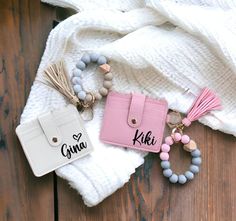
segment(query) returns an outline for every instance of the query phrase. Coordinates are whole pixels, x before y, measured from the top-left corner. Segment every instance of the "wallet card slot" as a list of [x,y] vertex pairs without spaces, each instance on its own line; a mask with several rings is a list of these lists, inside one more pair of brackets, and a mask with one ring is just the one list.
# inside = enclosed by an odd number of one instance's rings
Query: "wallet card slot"
[[[121,94],[117,92],[111,91],[113,92],[109,92],[107,99],[108,101],[109,99],[109,98],[113,101],[118,100],[116,101],[124,100],[128,102],[128,104],[131,98],[131,94]],[[167,101],[165,99],[161,99],[155,98],[146,97],[146,102],[150,104],[156,104],[154,105],[158,104],[163,105],[164,102],[167,106]]]
[[[32,135],[33,138],[34,137],[38,135],[42,134],[41,131],[41,127],[37,119],[32,121],[18,126],[19,129],[16,130],[20,130],[20,134],[23,136],[27,136],[30,140]],[[73,115],[69,117],[68,116],[67,114],[66,118],[62,119],[61,118],[55,119],[55,123],[57,127],[60,127],[64,125],[69,124],[75,121],[78,121],[78,115],[76,118],[76,115]]]
[[131,127],[127,121],[127,118],[132,115],[132,109],[130,112],[130,107],[132,107],[132,94],[122,94],[115,92],[110,92],[107,99],[102,127],[101,129],[100,138],[103,142],[126,147],[152,152],[159,152],[161,143],[162,141],[165,123],[168,106],[166,100],[155,100],[151,98],[143,96],[142,94],[141,99],[138,96],[134,104],[139,104],[133,106],[133,108],[139,110],[133,114],[138,117],[139,121],[141,119],[141,124],[137,127]]
[[[164,108],[163,105],[156,104],[152,106],[149,105],[148,107],[147,104],[144,108],[144,111],[148,113],[152,113],[155,112],[153,113],[158,114],[166,111],[167,108]],[[128,111],[128,104],[126,105],[121,104],[123,105],[119,104],[121,103],[115,103],[113,100],[111,104],[110,102],[109,105],[113,106],[111,107],[119,110],[124,110]]]
[[39,123],[48,141],[51,146],[58,146],[62,141],[62,135],[60,130],[56,123],[56,122],[52,114],[50,113],[39,116],[38,119]]

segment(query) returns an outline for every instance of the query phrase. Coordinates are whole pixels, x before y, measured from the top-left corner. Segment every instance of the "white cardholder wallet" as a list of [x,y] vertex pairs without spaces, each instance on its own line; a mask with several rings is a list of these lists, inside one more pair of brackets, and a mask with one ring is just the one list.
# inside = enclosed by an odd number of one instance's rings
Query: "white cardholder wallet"
[[93,148],[85,129],[80,115],[75,106],[69,105],[61,109],[57,110],[38,116],[38,118],[29,122],[19,125],[16,129],[16,133],[35,176],[42,176],[60,167],[69,163],[90,153],[93,149]]

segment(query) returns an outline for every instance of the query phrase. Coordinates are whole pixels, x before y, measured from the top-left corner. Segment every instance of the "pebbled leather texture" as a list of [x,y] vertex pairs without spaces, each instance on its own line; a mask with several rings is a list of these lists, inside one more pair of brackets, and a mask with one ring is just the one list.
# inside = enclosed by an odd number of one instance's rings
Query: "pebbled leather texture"
[[168,107],[166,100],[158,100],[147,97],[141,94],[123,94],[115,92],[110,92],[107,98],[104,115],[103,122],[100,134],[100,139],[105,143],[107,143],[136,149],[151,152],[159,152],[162,141]]
[[84,123],[79,114],[75,106],[70,104],[62,108],[51,111],[40,115],[35,119],[21,124],[16,128],[16,132],[29,163],[35,176],[42,176],[56,169],[72,162],[87,155],[93,151],[93,147],[86,131],[84,127]]

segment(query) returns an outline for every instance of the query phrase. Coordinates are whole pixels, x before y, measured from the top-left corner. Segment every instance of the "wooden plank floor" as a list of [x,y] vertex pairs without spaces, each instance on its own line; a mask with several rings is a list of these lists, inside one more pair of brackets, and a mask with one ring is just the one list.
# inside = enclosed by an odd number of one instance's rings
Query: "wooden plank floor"
[[[203,162],[201,171],[194,181],[184,186],[171,185],[161,176],[160,161],[157,155],[151,154],[147,157],[144,165],[137,169],[136,173],[125,186],[94,208],[87,208],[78,194],[68,186],[67,182],[57,177],[52,173],[41,178],[34,177],[30,169],[14,131],[28,96],[45,44],[48,34],[52,28],[52,23],[56,16],[56,9],[47,5],[42,4],[38,1],[23,0],[19,1],[15,0],[9,1],[0,0],[0,133],[0,221],[50,221],[54,220],[67,221],[75,220],[86,221],[172,221],[236,221],[236,139],[232,136],[214,131],[197,123],[194,124],[189,133],[198,142],[203,154]],[[179,148],[175,148],[171,154],[171,162],[177,171],[185,168],[191,159]]]

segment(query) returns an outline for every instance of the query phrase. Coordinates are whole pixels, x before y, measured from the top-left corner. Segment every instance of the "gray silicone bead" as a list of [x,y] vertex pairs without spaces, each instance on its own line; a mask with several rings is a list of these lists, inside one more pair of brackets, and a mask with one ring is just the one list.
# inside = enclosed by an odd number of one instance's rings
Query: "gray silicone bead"
[[92,62],[97,62],[98,58],[99,58],[99,54],[95,53],[91,53],[93,54],[90,54],[90,58]]
[[161,167],[164,169],[169,169],[170,167],[170,162],[168,161],[162,161],[161,163]]
[[202,162],[202,161],[201,157],[193,157],[192,160],[192,164],[199,166]]
[[100,65],[107,63],[107,61],[106,57],[101,55],[101,56],[98,57],[97,63]]
[[75,84],[81,84],[82,82],[81,78],[79,77],[73,77],[72,79],[72,83]]
[[73,72],[73,76],[78,77],[80,77],[82,72],[80,69],[75,69]]
[[79,98],[79,99],[84,100],[86,96],[86,95],[85,91],[81,91],[77,94]]
[[84,54],[81,59],[81,62],[82,60],[85,64],[89,64],[91,61],[90,55],[88,54]]
[[171,169],[166,169],[164,170],[163,171],[163,175],[166,177],[170,177],[173,173]]
[[175,174],[173,174],[169,177],[169,181],[172,183],[177,183],[178,181],[178,176]]
[[185,175],[188,180],[192,180],[194,178],[194,174],[190,171],[186,171],[184,175]]
[[77,84],[76,85],[75,84],[73,88],[76,93],[79,93],[82,89],[81,85]]
[[186,183],[187,179],[185,176],[185,175],[182,174],[178,176],[178,181],[181,185],[182,184]]
[[86,65],[83,61],[82,61],[78,61],[76,65],[77,68],[83,71],[84,69],[85,71]]
[[192,150],[191,155],[194,157],[200,157],[201,155],[201,153],[199,149],[197,149],[193,151]]
[[195,174],[199,172],[199,167],[195,165],[191,164],[189,168],[190,171]]

